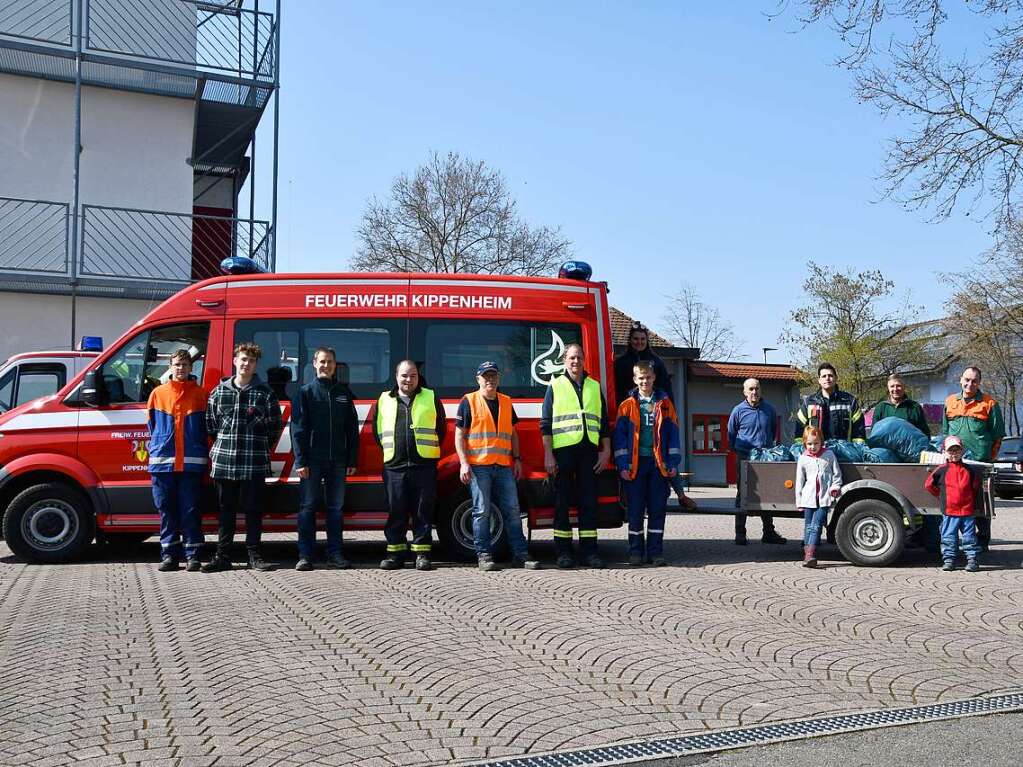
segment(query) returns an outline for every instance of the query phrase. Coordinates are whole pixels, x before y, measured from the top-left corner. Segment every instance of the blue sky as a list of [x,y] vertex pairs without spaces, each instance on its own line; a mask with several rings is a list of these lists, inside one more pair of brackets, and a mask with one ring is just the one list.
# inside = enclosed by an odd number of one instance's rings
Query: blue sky
[[[886,140],[900,125],[855,102],[849,75],[831,64],[840,43],[826,28],[802,29],[792,14],[771,20],[772,0],[733,3],[625,2],[386,3],[286,2],[283,19],[278,265],[280,271],[343,271],[357,246],[356,229],[368,198],[385,195],[396,174],[412,170],[434,150],[459,152],[502,170],[525,218],[533,223],[560,226],[578,258],[592,263],[596,278],[609,281],[612,303],[657,330],[665,294],[684,279],[732,322],[750,360],[762,361],[761,346],[776,346],[789,311],[800,302],[804,267],[809,259],[842,267],[880,268],[925,308],[921,317],[940,316],[948,290],[938,274],[960,268],[990,245],[989,223],[961,215],[937,225],[880,197],[878,181]],[[270,119],[263,119],[259,160],[267,169]],[[773,353],[770,361],[787,361],[785,351]]]

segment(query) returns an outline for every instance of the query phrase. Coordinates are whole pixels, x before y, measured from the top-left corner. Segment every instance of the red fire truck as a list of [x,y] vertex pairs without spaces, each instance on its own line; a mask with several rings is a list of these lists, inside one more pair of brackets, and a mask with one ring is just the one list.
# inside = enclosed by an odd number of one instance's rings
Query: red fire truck
[[[415,274],[269,274],[224,276],[192,285],[158,306],[55,394],[0,414],[0,506],[5,540],[17,557],[36,562],[64,562],[79,556],[95,538],[124,542],[141,540],[159,530],[150,490],[146,402],[151,389],[168,379],[168,359],[175,350],[186,348],[194,359],[194,373],[208,391],[232,372],[232,349],[237,342],[253,341],[263,349],[258,374],[277,391],[287,424],[292,393],[314,377],[310,355],[319,345],[333,346],[356,399],[362,434],[358,473],[349,479],[344,513],[347,530],[383,530],[387,505],[381,479],[381,453],[372,436],[371,411],[379,393],[393,386],[395,365],[405,357],[420,361],[426,384],[439,393],[451,418],[462,395],[476,388],[474,372],[482,360],[494,360],[502,369],[502,391],[514,398],[525,469],[519,497],[531,530],[553,525],[553,500],[544,467],[538,423],[543,395],[553,376],[562,371],[561,352],[570,342],[582,342],[590,374],[602,382],[611,408],[614,404],[612,353],[606,286],[589,280],[419,273]],[[439,466],[437,533],[453,558],[473,558],[470,500],[459,478],[451,427]],[[294,530],[299,498],[288,428],[273,452],[265,521],[267,532]],[[599,518],[601,527],[619,527],[623,520],[614,472],[609,469],[600,476]],[[209,492],[203,506],[204,529],[216,530],[214,498]],[[499,515],[495,515],[495,530],[503,539]]]

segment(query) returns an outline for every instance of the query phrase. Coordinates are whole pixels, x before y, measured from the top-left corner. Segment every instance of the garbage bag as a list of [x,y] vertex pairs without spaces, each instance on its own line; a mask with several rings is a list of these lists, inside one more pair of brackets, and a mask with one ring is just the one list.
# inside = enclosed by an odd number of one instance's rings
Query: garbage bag
[[794,459],[791,455],[788,447],[784,445],[778,445],[771,448],[754,448],[751,452],[750,458],[752,461],[771,462],[782,462],[793,461]]
[[927,436],[912,424],[905,420],[894,417],[888,417],[877,421],[873,426],[867,442],[870,448],[886,448],[896,453],[903,462],[917,462],[922,451],[931,449],[931,443]]
[[864,461],[863,449],[862,445],[848,440],[830,439],[825,442],[825,446],[833,452],[840,463],[859,463]]
[[792,457],[792,459],[798,461],[799,457],[803,454],[804,450],[802,442],[796,442],[789,446],[789,451]]
[[901,458],[893,451],[886,448],[876,448],[868,447],[863,449],[863,457],[865,462],[872,463],[902,463]]

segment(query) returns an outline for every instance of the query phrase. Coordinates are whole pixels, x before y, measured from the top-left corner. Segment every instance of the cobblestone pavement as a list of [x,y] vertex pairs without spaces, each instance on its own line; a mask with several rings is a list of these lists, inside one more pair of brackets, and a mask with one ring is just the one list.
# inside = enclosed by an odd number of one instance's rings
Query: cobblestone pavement
[[[433,573],[378,571],[382,535],[350,534],[346,549],[358,566],[352,571],[193,574],[156,572],[157,543],[149,541],[126,560],[107,553],[102,560],[67,566],[22,566],[0,545],[0,765],[66,765],[382,765],[443,764],[834,713],[960,698],[1023,689],[1023,509],[1013,509],[995,520],[995,545],[982,573],[943,573],[914,552],[897,568],[853,569],[827,546],[821,571],[797,567],[798,546],[731,545],[731,517],[670,516],[668,553],[681,564],[667,568],[628,569],[624,530],[604,535],[610,570],[480,572],[462,565],[442,566]],[[266,553],[293,565],[294,540],[276,535]],[[533,550],[549,563],[554,548],[545,533]],[[779,520],[781,534],[798,539],[801,522]],[[757,541],[761,523],[750,518],[751,541]]]

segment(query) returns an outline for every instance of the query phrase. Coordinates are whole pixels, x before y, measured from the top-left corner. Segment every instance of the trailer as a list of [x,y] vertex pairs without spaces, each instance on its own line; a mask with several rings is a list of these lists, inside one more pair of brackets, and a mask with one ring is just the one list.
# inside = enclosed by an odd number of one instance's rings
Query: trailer
[[[924,517],[941,515],[937,499],[924,489],[926,476],[937,466],[917,464],[841,463],[843,486],[828,521],[828,539],[835,543],[848,561],[859,566],[886,566],[896,561],[902,553],[908,536],[922,526]],[[740,466],[739,505],[743,513],[756,516],[763,514],[786,518],[803,518],[795,504],[795,464],[791,462],[766,462],[744,461]],[[994,518],[992,475],[987,471],[982,484],[982,516]],[[708,508],[707,511],[724,512],[728,510]]]

